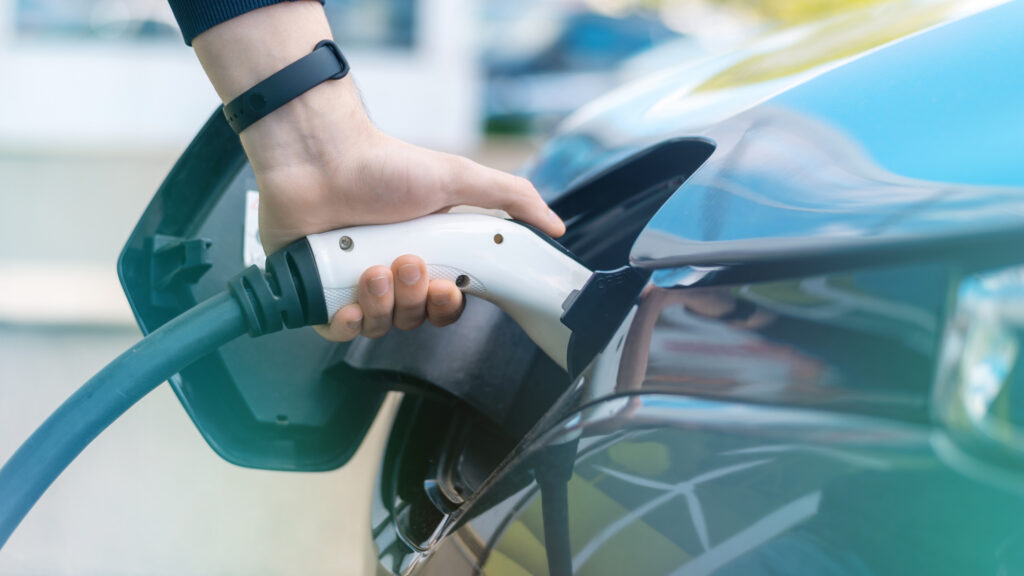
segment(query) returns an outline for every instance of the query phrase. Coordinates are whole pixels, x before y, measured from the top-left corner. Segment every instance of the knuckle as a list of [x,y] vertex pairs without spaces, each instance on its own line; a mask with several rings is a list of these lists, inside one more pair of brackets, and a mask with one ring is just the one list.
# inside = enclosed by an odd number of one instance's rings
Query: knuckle
[[514,183],[514,188],[516,192],[524,201],[532,199],[536,194],[536,193],[531,182],[522,176],[513,175]]
[[425,312],[422,300],[413,300],[413,301],[401,303],[395,307],[395,313],[396,323],[399,319],[410,318],[415,318],[423,316]]
[[362,330],[364,335],[369,331],[374,331],[380,326],[390,324],[394,307],[393,302],[389,300],[385,301],[380,301],[369,297],[368,302],[360,302],[363,311]]
[[363,332],[369,327],[376,327],[383,324],[390,324],[392,315],[393,308],[389,306],[388,307],[382,306],[368,307],[364,307]]
[[389,332],[391,325],[390,321],[386,323],[365,325],[361,334],[366,338],[375,339],[385,336]]
[[448,315],[440,316],[430,317],[431,324],[437,327],[444,327],[449,325],[455,322],[457,317],[452,316]]
[[315,326],[316,330],[319,335],[324,339],[328,341],[335,342],[339,342],[343,341],[339,335],[329,328],[324,326]]
[[404,298],[396,299],[394,310],[394,326],[400,330],[411,330],[422,324],[427,312],[424,303],[426,293],[422,294],[411,294]]
[[425,315],[425,307],[422,299],[413,299],[406,301],[396,301],[396,304],[393,316],[395,320],[407,318],[417,318]]
[[429,316],[431,323],[437,326],[446,326],[455,322],[459,317],[461,313],[461,308],[457,306],[455,307],[448,306],[444,308],[433,310]]
[[395,328],[405,331],[414,329],[418,327],[422,324],[424,319],[422,315],[418,317],[411,317],[396,318],[394,324]]
[[348,331],[326,330],[319,333],[325,339],[332,342],[348,342],[355,338],[356,335]]

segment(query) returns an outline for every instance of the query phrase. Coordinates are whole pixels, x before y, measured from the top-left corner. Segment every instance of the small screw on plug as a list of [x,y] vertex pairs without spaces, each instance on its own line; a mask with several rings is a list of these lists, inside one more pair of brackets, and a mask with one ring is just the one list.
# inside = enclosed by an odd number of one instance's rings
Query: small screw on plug
[[504,239],[502,234],[498,233],[494,235],[493,240],[495,244],[502,244]]
[[352,239],[348,236],[342,236],[339,241],[340,248],[344,251],[349,251],[353,248],[354,244]]
[[465,275],[460,275],[456,278],[455,283],[458,288],[464,288],[468,286],[470,282],[469,276]]

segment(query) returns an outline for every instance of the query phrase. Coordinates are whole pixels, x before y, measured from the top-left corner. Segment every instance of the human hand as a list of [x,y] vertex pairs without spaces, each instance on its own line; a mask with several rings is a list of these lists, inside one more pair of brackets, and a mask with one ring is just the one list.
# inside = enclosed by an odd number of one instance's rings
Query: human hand
[[[465,158],[422,149],[384,135],[367,123],[358,133],[321,127],[328,124],[315,124],[303,127],[297,117],[275,126],[279,119],[267,124],[280,132],[296,131],[296,137],[314,135],[323,147],[307,156],[281,161],[278,155],[267,163],[253,162],[261,195],[260,231],[269,252],[305,235],[353,225],[396,222],[446,210],[455,205],[467,204],[491,208],[499,208],[556,236],[563,234],[565,226],[550,211],[527,180],[478,165]],[[318,329],[326,339],[348,341],[360,334],[371,338],[385,335],[392,325],[404,331],[419,326],[425,319],[440,327],[455,321],[463,308],[463,295],[450,280],[429,280],[423,260],[408,254],[385,266],[376,266],[364,272],[359,290],[359,303],[347,306],[334,315],[329,327]],[[262,133],[247,145],[251,158],[259,158],[265,144],[280,139],[280,134],[265,137]]]
[[[323,83],[253,124],[241,134],[241,141],[255,173],[260,193],[260,231],[268,254],[303,236],[353,225],[392,223],[442,211],[463,204],[503,210],[555,237],[565,232],[563,223],[547,206],[527,180],[481,166],[465,158],[414,147],[382,133],[368,120],[351,77]],[[219,25],[198,36],[192,45],[225,103],[270,74],[308,53],[319,40],[332,37],[321,7],[315,2],[289,2],[258,9]],[[359,303],[344,307],[333,316],[329,327],[317,327],[327,339],[345,341],[360,335],[380,337],[393,326],[411,330],[427,319],[438,326],[456,321],[463,307],[463,296],[450,280],[428,280],[422,259],[408,255],[365,271],[359,286]]]

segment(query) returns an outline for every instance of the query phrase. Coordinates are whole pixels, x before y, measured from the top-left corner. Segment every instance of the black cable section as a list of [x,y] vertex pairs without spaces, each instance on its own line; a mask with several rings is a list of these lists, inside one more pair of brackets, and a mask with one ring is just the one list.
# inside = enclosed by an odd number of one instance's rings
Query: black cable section
[[307,240],[303,238],[267,257],[265,273],[255,266],[251,266],[229,282],[229,289],[240,304],[247,321],[249,334],[254,337],[280,330],[284,327],[294,328],[328,322],[324,292],[312,250]]
[[572,477],[578,449],[578,439],[564,443],[547,446],[538,454],[534,469],[535,478],[540,489],[544,540],[549,576],[569,576],[573,575],[572,554],[570,536],[570,514],[568,498],[568,485]]

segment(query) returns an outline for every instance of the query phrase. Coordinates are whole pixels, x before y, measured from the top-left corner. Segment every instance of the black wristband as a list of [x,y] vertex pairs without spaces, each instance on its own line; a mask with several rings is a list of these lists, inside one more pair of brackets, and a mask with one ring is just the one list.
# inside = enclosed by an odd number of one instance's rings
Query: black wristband
[[323,40],[317,44],[312,53],[292,63],[254,86],[224,106],[223,112],[229,124],[237,135],[249,126],[285,104],[326,80],[343,78],[349,71],[349,66],[340,49],[333,41]]

